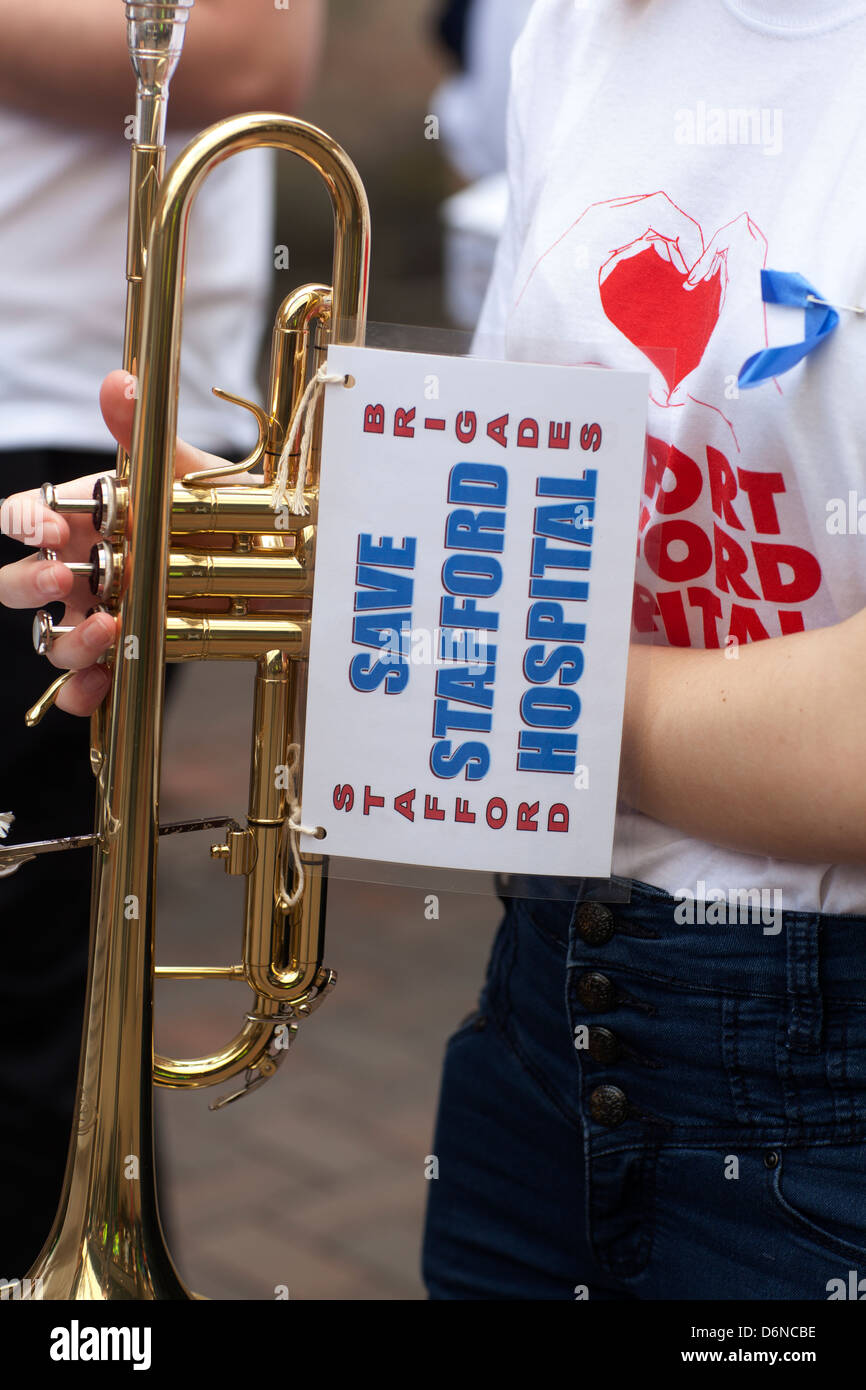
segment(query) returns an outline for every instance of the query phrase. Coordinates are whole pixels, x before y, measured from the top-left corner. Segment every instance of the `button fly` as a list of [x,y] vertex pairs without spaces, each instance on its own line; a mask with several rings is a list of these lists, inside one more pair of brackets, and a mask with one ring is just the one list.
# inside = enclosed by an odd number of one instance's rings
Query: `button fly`
[[591,902],[582,904],[578,907],[575,919],[578,931],[583,941],[589,945],[600,946],[607,944],[616,933],[612,911],[603,904]]
[[578,981],[577,990],[579,1001],[588,1011],[597,1012],[605,1012],[614,1006],[616,998],[616,991],[613,982],[606,976],[600,972],[592,971],[582,975]]
[[604,1085],[595,1089],[591,1094],[589,1103],[590,1113],[594,1120],[607,1128],[615,1128],[624,1122],[628,1114],[629,1104],[625,1093],[616,1086]]
[[616,1061],[622,1049],[619,1040],[613,1032],[606,1028],[595,1026],[591,1026],[588,1032],[588,1050],[592,1059],[601,1064],[611,1064]]

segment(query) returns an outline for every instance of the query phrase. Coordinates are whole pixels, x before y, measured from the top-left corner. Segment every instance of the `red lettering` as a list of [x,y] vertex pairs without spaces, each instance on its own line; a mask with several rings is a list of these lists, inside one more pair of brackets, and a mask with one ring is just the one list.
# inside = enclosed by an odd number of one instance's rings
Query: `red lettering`
[[468,800],[459,798],[456,799],[455,814],[455,821],[459,823],[474,823],[477,815],[469,810],[469,805]]
[[757,599],[760,597],[743,578],[749,564],[749,559],[744,549],[735,541],[714,524],[714,537],[716,557],[715,576],[716,587],[724,592],[730,591],[743,598]]
[[475,413],[471,411],[467,412],[463,411],[457,417],[455,428],[457,437],[460,443],[466,444],[472,442],[475,436],[477,428],[477,417]]
[[597,452],[601,445],[602,441],[602,429],[599,424],[594,423],[591,425],[584,425],[581,430],[580,435],[580,446],[583,451]]
[[759,533],[770,534],[780,534],[780,527],[773,494],[784,493],[786,489],[782,474],[778,472],[759,473],[745,469],[738,469],[737,474],[741,489],[747,494],[755,527]]
[[634,593],[632,619],[636,631],[642,633],[652,633],[659,630],[653,618],[660,612],[653,593],[637,582],[634,587]]
[[[814,555],[802,548],[791,545],[756,541],[753,546],[755,558],[764,598],[776,604],[801,603],[812,597],[820,586],[822,575],[820,566]],[[792,571],[791,579],[785,580],[781,572],[781,565],[787,565]]]
[[688,601],[693,607],[700,608],[702,613],[704,645],[706,649],[717,649],[719,645],[718,633],[716,624],[722,617],[722,605],[718,596],[711,590],[700,587],[690,587],[687,592]]
[[516,829],[519,831],[538,831],[537,817],[539,809],[539,801],[531,804],[527,803],[521,803],[518,808]]
[[[692,459],[679,450],[649,435],[647,441],[647,461],[644,488],[645,495],[654,502],[657,512],[662,515],[669,515],[683,511],[692,505],[700,495],[703,484],[700,468]],[[675,481],[672,489],[665,491],[662,485],[667,471],[671,472]]]
[[552,806],[549,813],[547,827],[548,832],[556,832],[563,833],[568,831],[569,827],[569,811],[567,806],[561,803],[557,803]]
[[413,407],[408,411],[402,408],[398,408],[395,413],[394,433],[395,437],[414,438],[415,430],[413,424],[417,410]]
[[507,819],[507,803],[501,798],[497,797],[491,799],[488,803],[486,811],[486,817],[487,823],[490,828],[499,829],[504,825]]
[[424,817],[425,819],[442,821],[445,817],[445,811],[439,807],[438,800],[435,796],[432,797],[428,795],[425,796]]
[[532,418],[526,418],[520,422],[518,429],[517,440],[517,446],[524,448],[538,448],[539,440],[539,429],[537,421]]
[[347,784],[342,786],[338,784],[334,789],[333,798],[333,804],[335,809],[339,811],[344,810],[348,812],[352,810],[354,803],[355,796],[353,787]]
[[438,417],[426,417],[424,423],[425,430],[436,431],[444,431],[446,428],[446,420]]
[[369,786],[365,786],[363,814],[366,816],[370,814],[371,808],[379,808],[384,806],[384,797],[381,797],[373,795]]
[[802,612],[794,610],[780,610],[779,615],[780,629],[782,634],[788,634],[805,631],[805,626]]
[[713,512],[723,521],[735,529],[741,530],[745,529],[735,512],[731,504],[738,491],[737,483],[734,472],[723,453],[711,446],[707,446],[707,458],[712,508]]
[[384,434],[385,416],[384,405],[369,405],[365,407],[364,416],[364,432]]
[[734,603],[731,610],[730,630],[729,636],[735,638],[738,643],[765,640],[769,635],[754,610]]
[[506,414],[487,424],[487,435],[496,442],[500,444],[503,448],[507,448],[507,440],[506,431],[510,416]]
[[668,641],[672,646],[687,647],[692,646],[681,592],[678,590],[658,592],[657,600]]
[[568,422],[551,422],[549,427],[548,446],[551,449],[568,449],[570,445],[571,424]]
[[411,822],[414,822],[415,815],[413,805],[417,790],[413,789],[396,797],[394,801],[394,807],[398,812]]
[[[647,531],[644,544],[646,560],[655,574],[662,580],[675,583],[699,578],[708,571],[712,563],[712,549],[709,539],[699,526],[688,520],[672,520],[663,522],[657,522]],[[678,559],[672,558],[669,552],[671,546],[678,542],[683,543],[687,546],[687,555]]]

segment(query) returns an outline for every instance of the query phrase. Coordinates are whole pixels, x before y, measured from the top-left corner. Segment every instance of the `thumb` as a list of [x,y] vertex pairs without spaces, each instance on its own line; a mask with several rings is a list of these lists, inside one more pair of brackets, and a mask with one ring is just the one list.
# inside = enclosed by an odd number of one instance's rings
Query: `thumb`
[[103,418],[113,437],[123,448],[129,450],[137,385],[136,377],[125,371],[115,370],[106,377],[100,389],[99,400]]
[[[111,372],[104,380],[100,389],[100,406],[104,420],[114,439],[126,450],[130,451],[133,420],[137,393],[137,378],[131,374],[119,369]],[[175,459],[175,476],[181,478],[187,473],[216,468],[225,464],[225,460],[197,448],[178,438]]]

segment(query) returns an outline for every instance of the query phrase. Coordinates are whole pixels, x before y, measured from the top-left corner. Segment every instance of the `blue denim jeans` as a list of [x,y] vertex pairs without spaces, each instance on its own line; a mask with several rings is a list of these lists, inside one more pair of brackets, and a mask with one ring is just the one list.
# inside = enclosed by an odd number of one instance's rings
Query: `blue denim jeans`
[[866,918],[786,911],[774,928],[762,920],[709,925],[676,922],[674,900],[656,888],[634,883],[628,905],[596,902],[582,886],[574,902],[512,899],[496,939],[478,1009],[447,1043],[435,1142],[439,1176],[430,1182],[423,1273],[431,1297],[441,1299],[827,1299],[842,1286],[866,1292]]

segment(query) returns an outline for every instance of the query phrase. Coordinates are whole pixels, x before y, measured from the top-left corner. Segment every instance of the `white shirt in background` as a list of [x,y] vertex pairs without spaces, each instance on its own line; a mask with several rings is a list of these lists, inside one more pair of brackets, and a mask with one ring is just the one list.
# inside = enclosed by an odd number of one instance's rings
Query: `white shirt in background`
[[[0,108],[0,449],[53,448],[114,449],[98,408],[98,386],[107,372],[120,365],[126,292],[125,270],[129,148],[124,138],[112,139]],[[263,336],[273,264],[272,151],[243,152],[218,167],[200,189],[191,217],[185,300],[179,428],[184,436],[203,449],[247,448],[257,435],[247,413],[212,398],[212,385],[258,399],[254,373]],[[169,163],[190,137],[182,135],[168,141]]]

